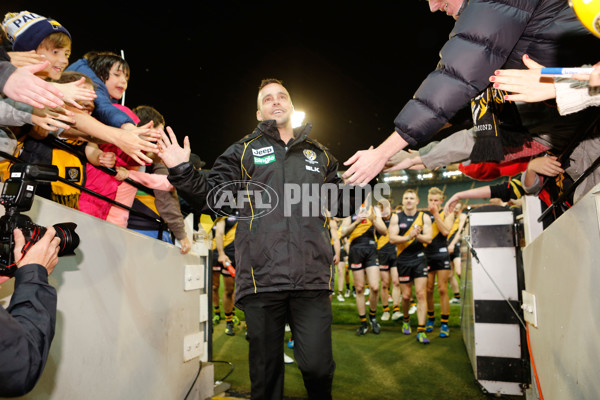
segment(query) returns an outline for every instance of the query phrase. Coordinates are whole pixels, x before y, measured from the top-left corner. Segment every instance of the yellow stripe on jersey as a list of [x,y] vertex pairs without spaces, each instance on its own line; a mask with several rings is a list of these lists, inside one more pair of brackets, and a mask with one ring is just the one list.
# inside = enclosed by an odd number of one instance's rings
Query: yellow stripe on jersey
[[367,232],[372,226],[373,225],[371,221],[367,218],[365,218],[362,222],[357,225],[357,226],[352,232],[349,237],[349,241],[351,244],[353,240],[361,236]]
[[[406,237],[409,236],[411,230],[416,226],[421,226],[422,229],[423,227],[423,212],[419,211],[416,218],[415,219],[411,225],[402,236]],[[415,238],[412,239],[406,242],[397,244],[397,255],[401,254],[401,253],[415,241]]]
[[375,234],[377,242],[377,247],[378,251],[380,249],[388,243],[389,243],[389,232],[385,232],[387,233],[384,235],[377,235],[377,232],[375,232]]
[[[431,215],[432,221],[432,238],[435,238],[440,232],[434,218]],[[443,220],[445,219],[444,215],[444,211],[443,211],[439,213],[440,218]]]
[[448,237],[452,237],[458,230],[460,225],[460,215],[462,214],[460,214],[454,219],[452,227],[448,235]]

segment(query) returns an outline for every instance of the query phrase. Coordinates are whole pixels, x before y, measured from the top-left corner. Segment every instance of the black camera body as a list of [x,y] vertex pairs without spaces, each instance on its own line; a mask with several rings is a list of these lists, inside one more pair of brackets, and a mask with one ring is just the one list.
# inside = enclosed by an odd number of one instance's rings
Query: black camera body
[[[5,215],[0,218],[0,276],[13,276],[17,268],[14,258],[14,240],[13,233],[14,229],[20,229],[25,237],[25,244],[23,248],[23,254],[45,234],[46,228],[33,223],[29,217],[19,213],[29,210],[32,206],[38,181],[54,181],[58,179],[58,167],[51,165],[15,164],[11,169],[9,178],[5,183],[0,198],[0,202],[5,208]],[[67,222],[54,225],[56,236],[60,238],[59,256],[74,254],[75,250],[79,244],[79,237],[75,231],[76,223]]]

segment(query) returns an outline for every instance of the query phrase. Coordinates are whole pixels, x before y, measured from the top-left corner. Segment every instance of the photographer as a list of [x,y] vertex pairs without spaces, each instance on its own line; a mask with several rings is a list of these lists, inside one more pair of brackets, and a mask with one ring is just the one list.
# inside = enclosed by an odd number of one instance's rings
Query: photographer
[[[0,306],[0,397],[11,396],[18,396],[28,393],[35,385],[43,370],[54,334],[56,318],[57,295],[55,289],[48,284],[48,277],[58,262],[59,240],[53,227],[48,227],[45,235],[22,256],[21,251],[26,244],[23,234],[19,229],[14,229],[14,254],[17,266],[14,289],[9,307],[5,310]],[[0,277],[0,282],[6,281],[5,277]]]

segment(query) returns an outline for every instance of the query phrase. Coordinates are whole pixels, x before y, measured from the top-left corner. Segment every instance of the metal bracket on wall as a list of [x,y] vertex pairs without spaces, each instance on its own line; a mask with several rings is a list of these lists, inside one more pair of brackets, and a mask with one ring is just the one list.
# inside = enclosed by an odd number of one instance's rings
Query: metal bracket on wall
[[184,275],[184,291],[196,290],[204,288],[205,284],[204,273],[204,265],[198,265],[186,265]]
[[522,299],[523,303],[521,307],[523,309],[523,313],[525,321],[530,323],[537,328],[537,314],[536,299],[535,295],[524,290],[522,292]]
[[183,347],[183,361],[186,362],[198,357],[202,356],[204,348],[203,341],[204,343],[204,336],[203,332],[200,332],[184,336]]

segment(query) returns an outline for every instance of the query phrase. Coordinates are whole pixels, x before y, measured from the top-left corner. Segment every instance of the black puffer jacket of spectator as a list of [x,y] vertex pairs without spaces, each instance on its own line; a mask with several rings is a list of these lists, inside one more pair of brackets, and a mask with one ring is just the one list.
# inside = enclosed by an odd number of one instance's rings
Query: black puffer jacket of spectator
[[449,39],[440,52],[441,58],[436,70],[429,74],[395,120],[396,131],[412,146],[426,142],[451,118],[474,97],[490,84],[489,77],[499,68],[525,68],[521,56],[527,54],[542,65],[559,67],[578,66],[583,62],[596,63],[598,59],[600,40],[594,37],[580,22],[566,0],[470,0],[457,21]]

